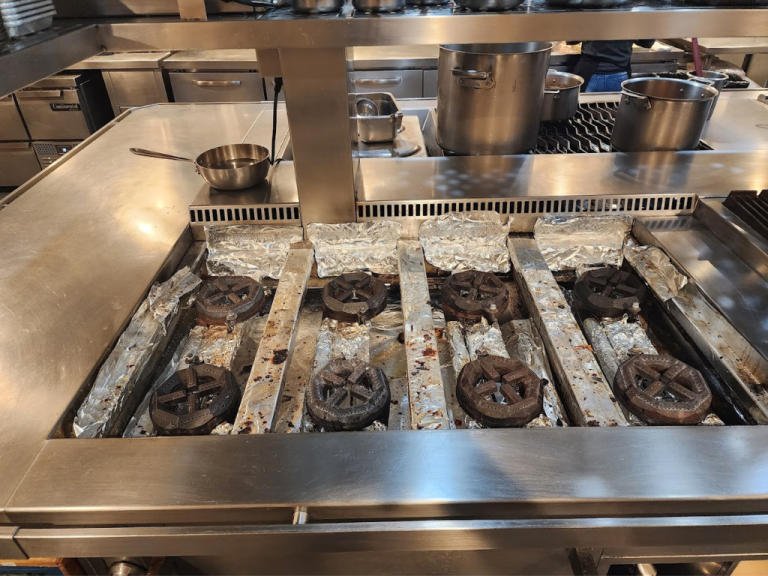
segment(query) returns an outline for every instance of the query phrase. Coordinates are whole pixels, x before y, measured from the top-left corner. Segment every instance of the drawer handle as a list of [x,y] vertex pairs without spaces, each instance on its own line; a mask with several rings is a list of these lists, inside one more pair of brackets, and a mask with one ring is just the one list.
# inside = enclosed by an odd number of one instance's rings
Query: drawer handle
[[377,78],[365,79],[367,78],[354,79],[354,84],[362,86],[377,86],[395,84],[402,84],[402,77],[396,77],[394,78]]
[[16,93],[17,98],[23,100],[59,99],[63,97],[63,90],[30,90],[28,91],[20,91]]
[[241,86],[241,80],[193,80],[193,84],[200,87],[226,87]]

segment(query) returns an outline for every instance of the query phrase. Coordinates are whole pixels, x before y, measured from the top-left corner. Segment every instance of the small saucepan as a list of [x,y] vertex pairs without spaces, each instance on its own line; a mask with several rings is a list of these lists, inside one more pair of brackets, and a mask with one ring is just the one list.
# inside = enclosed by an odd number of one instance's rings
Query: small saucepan
[[154,158],[189,162],[194,164],[199,175],[213,188],[230,191],[241,190],[255,186],[263,182],[268,175],[270,164],[269,152],[265,147],[252,144],[232,144],[211,149],[199,155],[195,160],[137,148],[129,148],[133,154]]
[[584,82],[583,78],[577,75],[553,70],[549,70],[546,79],[541,119],[542,122],[554,122],[567,120],[577,114],[580,88]]

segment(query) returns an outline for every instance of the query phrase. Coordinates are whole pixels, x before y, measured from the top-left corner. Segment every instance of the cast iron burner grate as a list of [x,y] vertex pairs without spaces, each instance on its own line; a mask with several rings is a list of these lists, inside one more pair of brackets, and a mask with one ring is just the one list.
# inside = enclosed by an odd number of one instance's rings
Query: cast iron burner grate
[[725,206],[766,239],[768,239],[768,190],[764,190],[758,194],[757,191],[732,191],[724,202]]
[[[535,154],[563,154],[612,152],[611,139],[611,133],[613,129],[615,112],[618,106],[618,102],[581,103],[574,117],[566,121],[541,124],[536,148],[531,152]],[[708,145],[700,142],[697,150],[713,150]]]

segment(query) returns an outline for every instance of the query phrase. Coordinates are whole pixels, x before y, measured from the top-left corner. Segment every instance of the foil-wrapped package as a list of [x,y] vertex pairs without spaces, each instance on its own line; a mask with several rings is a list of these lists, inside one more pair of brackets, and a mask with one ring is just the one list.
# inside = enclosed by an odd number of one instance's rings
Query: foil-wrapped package
[[93,387],[74,417],[73,430],[76,437],[93,438],[111,434],[123,414],[127,400],[135,395],[137,387],[148,378],[152,368],[150,360],[165,336],[172,321],[178,311],[181,298],[198,287],[202,281],[185,266],[167,281],[153,286],[147,298],[140,306],[97,375]]
[[646,332],[639,322],[629,322],[626,314],[623,318],[616,320],[604,320],[600,323],[611,345],[617,356],[619,363],[622,363],[632,356],[639,354],[645,354],[654,355],[659,353],[651,342]]
[[591,266],[621,266],[623,259],[622,249],[630,231],[633,218],[629,215],[565,216],[552,215],[539,218],[534,226],[535,241],[550,270],[555,271],[573,270]]
[[508,226],[502,225],[500,215],[494,211],[475,211],[463,213],[452,212],[427,220],[420,226],[419,237],[426,260],[432,265],[442,270],[454,272],[473,270],[504,273],[510,270],[509,254],[506,247],[506,240],[508,233]]
[[[195,326],[179,345],[171,359],[145,396],[125,430],[123,437],[149,437],[156,436],[156,432],[150,416],[149,405],[153,391],[161,385],[176,372],[189,366],[190,362],[194,360],[202,363],[215,365],[231,370],[238,349],[242,341],[246,323],[241,323],[236,325],[233,331],[229,334],[226,326]],[[222,434],[226,423],[222,423],[211,434]]]
[[382,220],[361,223],[324,224],[314,223],[307,225],[307,235],[314,245],[318,276],[324,278],[338,275],[349,272],[369,271],[378,274],[397,274],[398,269],[397,258],[397,243],[400,237],[402,226],[399,222]]
[[216,276],[236,275],[249,276],[258,281],[265,277],[279,279],[291,245],[303,240],[302,229],[298,227],[239,225],[211,225],[205,227],[208,255],[207,266],[210,274]]
[[624,250],[624,255],[627,260],[649,284],[654,292],[662,301],[666,301],[678,295],[688,282],[688,277],[680,273],[664,252],[659,248],[652,246],[627,246]]

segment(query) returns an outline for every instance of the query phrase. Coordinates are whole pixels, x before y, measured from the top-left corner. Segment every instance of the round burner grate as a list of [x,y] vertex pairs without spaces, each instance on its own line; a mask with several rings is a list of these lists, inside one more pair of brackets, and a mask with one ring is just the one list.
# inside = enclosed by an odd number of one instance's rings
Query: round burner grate
[[388,295],[386,285],[380,280],[365,272],[343,274],[330,282],[324,287],[322,295],[323,311],[327,317],[344,322],[356,322],[363,323],[370,320],[382,312],[386,308]]
[[645,297],[646,289],[643,283],[633,274],[608,267],[588,271],[579,278],[575,284],[573,292],[574,307],[582,313],[601,318],[619,317],[626,313],[636,316]]
[[251,278],[243,276],[225,276],[223,277],[212,277],[205,281],[196,300],[196,306],[198,313],[198,320],[201,324],[212,325],[227,325],[230,329],[236,324],[254,316],[262,310],[267,300],[262,285]]
[[336,431],[361,430],[386,414],[389,406],[390,392],[388,381],[382,370],[368,363],[351,360],[333,360],[311,382],[307,403],[307,409],[310,416],[315,423],[327,430]]
[[508,290],[501,280],[492,273],[476,271],[465,271],[453,275],[446,280],[442,289],[442,306],[445,313],[464,320],[477,321],[484,317],[490,322],[494,322],[509,306],[510,295]]
[[457,383],[456,395],[460,405],[467,413],[479,423],[488,427],[522,427],[540,414],[543,409],[543,386],[541,381],[522,361],[496,356],[488,356],[466,364],[460,373]]
[[617,396],[638,418],[649,424],[698,424],[708,415],[712,399],[712,395],[700,372],[688,365],[670,356],[641,354],[630,358],[620,366],[614,381],[614,391]]
[[207,364],[196,364],[175,373],[152,393],[150,407],[150,417],[160,435],[197,435],[208,434],[217,426],[235,414],[239,404],[240,392],[233,375],[227,369]]

